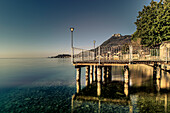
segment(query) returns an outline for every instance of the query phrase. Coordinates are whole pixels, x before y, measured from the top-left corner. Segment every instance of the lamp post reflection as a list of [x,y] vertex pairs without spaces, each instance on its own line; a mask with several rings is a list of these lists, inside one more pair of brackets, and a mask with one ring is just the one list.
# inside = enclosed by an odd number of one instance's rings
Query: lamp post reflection
[[160,82],[161,72],[161,66],[160,65],[158,66],[157,67],[156,80],[157,88],[156,86],[157,92],[160,92],[160,84],[161,80]]
[[98,72],[97,76],[98,74],[97,79],[97,96],[101,96],[101,89],[102,75],[102,68],[101,67],[97,67],[97,74]]

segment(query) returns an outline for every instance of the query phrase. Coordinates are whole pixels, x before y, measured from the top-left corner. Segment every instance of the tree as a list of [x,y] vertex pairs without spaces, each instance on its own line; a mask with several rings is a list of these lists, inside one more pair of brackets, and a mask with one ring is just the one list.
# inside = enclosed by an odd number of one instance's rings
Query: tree
[[169,0],[165,0],[164,3],[162,0],[158,3],[152,0],[149,6],[144,6],[144,7],[142,11],[139,11],[139,14],[135,23],[137,27],[137,29],[132,36],[133,41],[134,40],[138,38],[141,38],[141,44],[144,45],[151,47],[153,47],[162,43],[162,41],[166,41],[170,40],[170,12],[169,5],[170,7],[170,2],[167,1]]

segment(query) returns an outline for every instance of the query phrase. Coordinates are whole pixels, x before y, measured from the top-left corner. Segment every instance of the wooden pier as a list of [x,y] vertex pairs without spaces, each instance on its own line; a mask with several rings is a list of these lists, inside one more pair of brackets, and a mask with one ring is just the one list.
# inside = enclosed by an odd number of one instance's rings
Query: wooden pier
[[[159,92],[160,90],[161,69],[162,70],[166,71],[170,70],[170,52],[168,52],[170,49],[166,49],[166,53],[165,56],[158,53],[161,50],[153,49],[148,49],[150,54],[151,55],[148,55],[148,51],[144,51],[144,54],[136,54],[133,50],[131,45],[129,48],[129,52],[125,52],[125,53],[122,52],[120,46],[119,48],[120,50],[110,47],[112,48],[105,48],[103,49],[100,47],[95,50],[89,50],[74,48],[72,48],[73,52],[72,58],[72,62],[75,67],[76,71],[76,85],[77,91],[75,95],[73,95],[72,100],[83,100],[94,101],[98,101],[99,105],[102,102],[111,102],[115,103],[116,102],[123,103],[129,106],[129,112],[133,112],[130,99],[129,99],[130,77],[130,66],[140,65],[144,65],[149,66],[154,69],[153,70],[153,79],[155,86],[154,84],[155,91]],[[123,66],[123,81],[117,84],[113,83],[112,78],[112,66]],[[118,92],[122,95],[120,99],[113,98],[104,95],[111,93],[111,94],[117,92],[117,91],[114,90],[119,90],[114,87],[115,86],[120,86],[121,88],[122,89]],[[81,76],[85,76],[85,88],[81,89]],[[102,92],[104,87],[108,87],[110,86],[111,88],[111,92]],[[85,74],[86,75],[81,75],[81,72],[82,68],[85,68]],[[90,96],[85,94],[93,94]],[[75,51],[78,50],[78,52]],[[116,54],[115,52],[116,49]]]
[[[134,108],[133,107],[132,102],[130,98],[130,94],[136,94],[137,92],[132,93],[131,90],[135,91],[139,90],[144,92],[148,92],[148,88],[142,87],[144,89],[136,89],[139,87],[130,87],[130,68],[128,67],[133,67],[136,65],[140,65],[145,66],[145,64],[123,64],[120,66],[124,66],[123,71],[123,81],[113,81],[112,78],[112,65],[89,65],[85,64],[81,65],[75,65],[74,63],[76,70],[76,81],[77,92],[72,97],[72,110],[76,109],[83,102],[88,103],[86,102],[94,103],[94,102],[98,103],[98,108],[97,108],[100,112],[101,103],[112,103],[108,105],[117,105],[125,106],[127,107],[129,111],[127,112],[132,113],[133,113]],[[154,95],[155,91],[159,93],[161,88],[166,86],[161,86],[161,76],[164,76],[164,73],[162,69],[160,64],[155,63],[153,66],[149,66],[150,69],[151,67],[154,71],[148,74],[153,75],[153,86],[149,87],[150,89],[152,88],[155,90],[150,90]],[[81,83],[80,85],[81,77],[84,75],[81,75],[81,70],[82,66],[85,70],[86,82],[85,81],[86,86],[83,88],[81,88]],[[167,95],[164,97],[166,98],[162,97],[161,98],[165,99],[165,111],[167,111]],[[165,87],[168,89],[169,92],[169,89],[170,85]],[[155,98],[160,98],[159,94],[159,96]],[[120,88],[118,90],[117,86],[118,87]],[[145,89],[147,90],[142,90]]]
[[[121,50],[119,46],[120,51],[116,49],[116,54],[115,51],[112,47],[110,48],[104,48],[102,49],[101,47],[97,48],[97,52],[96,50],[89,50],[74,48],[75,47],[72,48],[73,52],[72,58],[72,62],[76,69],[77,92],[78,93],[79,93],[81,88],[81,82],[80,84],[81,78],[81,68],[83,67],[87,68],[85,69],[85,73],[86,83],[85,81],[86,87],[87,87],[96,82],[97,86],[97,96],[101,96],[101,84],[103,83],[112,82],[111,78],[112,66],[124,66],[124,88],[126,91],[126,95],[128,95],[129,77],[129,65],[134,65],[139,64],[152,66],[155,71],[156,75],[156,78],[160,78],[160,70],[164,70],[167,71],[170,66],[170,53],[168,52],[170,49],[166,49],[166,53],[165,56],[161,55],[157,52],[161,51],[157,49],[148,49],[141,54],[137,54],[133,51],[133,47],[129,45],[129,51],[124,53]],[[76,50],[80,50],[77,53]],[[136,55],[139,57],[134,57]],[[147,54],[150,53],[150,55]]]

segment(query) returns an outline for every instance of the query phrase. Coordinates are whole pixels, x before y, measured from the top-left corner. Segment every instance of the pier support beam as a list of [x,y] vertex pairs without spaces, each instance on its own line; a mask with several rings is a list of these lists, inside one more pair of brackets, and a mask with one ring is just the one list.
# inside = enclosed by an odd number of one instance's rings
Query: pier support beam
[[79,68],[76,68],[76,85],[77,93],[79,93],[81,89],[81,67],[77,67]]
[[103,80],[106,84],[107,78],[106,79],[107,76],[107,67],[105,65],[103,68]]
[[101,89],[102,75],[102,69],[103,68],[99,67],[97,69],[97,76],[98,74],[97,79],[97,96],[100,96],[101,94]]
[[97,82],[97,66],[94,66],[94,74],[93,79],[94,77],[94,82]]
[[92,84],[93,80],[93,74],[94,66],[90,66],[90,84]]
[[124,92],[127,97],[129,93],[129,67],[128,66],[124,66]]
[[89,68],[91,67],[87,66],[86,67],[86,86],[90,85],[89,84]]

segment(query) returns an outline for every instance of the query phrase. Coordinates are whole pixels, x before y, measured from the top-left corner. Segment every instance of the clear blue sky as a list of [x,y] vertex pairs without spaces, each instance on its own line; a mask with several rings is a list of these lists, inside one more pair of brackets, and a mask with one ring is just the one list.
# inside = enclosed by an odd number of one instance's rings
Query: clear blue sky
[[84,48],[89,48],[93,47],[93,40],[96,40],[96,44],[99,45],[104,41],[111,37],[115,33],[120,33],[123,35],[129,35],[136,31],[136,27],[134,23],[138,14],[138,11],[141,11],[144,5],[149,5],[151,0],[0,0],[0,58],[37,57],[45,57],[59,54],[60,53],[70,53],[70,33],[69,29],[71,26],[75,27],[74,36],[74,46]]

